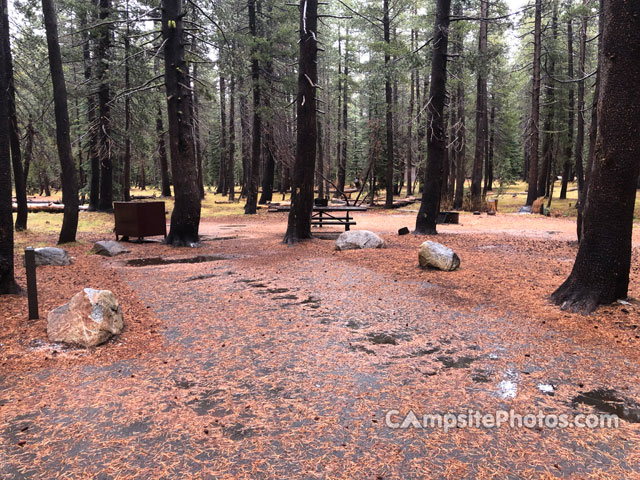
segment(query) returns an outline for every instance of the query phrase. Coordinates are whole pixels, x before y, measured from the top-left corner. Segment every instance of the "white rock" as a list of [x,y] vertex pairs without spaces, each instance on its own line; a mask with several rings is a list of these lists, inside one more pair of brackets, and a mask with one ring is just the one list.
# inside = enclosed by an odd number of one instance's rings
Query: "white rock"
[[95,243],[91,251],[93,253],[100,255],[111,257],[121,254],[130,252],[130,251],[118,242],[114,241],[100,241]]
[[355,231],[348,231],[341,234],[336,241],[336,249],[339,250],[363,249],[378,248],[384,248],[385,244],[382,238],[372,232],[364,230],[357,230]]
[[67,251],[63,249],[55,247],[34,248],[36,266],[67,266],[71,264],[71,259]]
[[454,251],[444,245],[430,241],[426,241],[420,246],[419,253],[419,260],[420,266],[434,268],[446,271],[452,271],[458,269],[460,265],[460,259]]
[[73,296],[70,302],[50,312],[47,321],[47,332],[49,340],[53,342],[59,342],[86,347],[95,346],[105,342],[113,335],[118,334],[122,331],[124,324],[122,311],[115,297],[111,291],[87,288]]

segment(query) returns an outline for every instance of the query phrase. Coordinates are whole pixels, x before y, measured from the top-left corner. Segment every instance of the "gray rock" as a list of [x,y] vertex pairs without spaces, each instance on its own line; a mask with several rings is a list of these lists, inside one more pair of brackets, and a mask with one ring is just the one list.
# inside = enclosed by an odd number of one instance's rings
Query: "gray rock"
[[95,243],[93,249],[92,247],[91,253],[111,257],[121,254],[130,252],[129,250],[123,246],[118,242],[114,241],[100,241]]
[[34,249],[35,253],[35,260],[36,266],[67,266],[71,264],[71,259],[67,251],[63,249],[55,247],[46,247],[42,248],[38,248]]
[[341,234],[336,241],[336,249],[339,250],[363,249],[376,248],[385,248],[385,243],[379,236],[372,232],[364,230],[357,230],[355,231],[348,231]]
[[49,340],[53,342],[58,342],[85,347],[90,347],[99,345],[122,331],[124,324],[122,311],[115,297],[111,291],[86,288],[84,290],[74,295],[69,303],[50,312],[47,321],[47,332]]
[[445,271],[452,271],[458,269],[460,265],[460,259],[454,251],[444,245],[430,241],[426,241],[420,246],[419,253],[419,260],[420,266],[433,268]]

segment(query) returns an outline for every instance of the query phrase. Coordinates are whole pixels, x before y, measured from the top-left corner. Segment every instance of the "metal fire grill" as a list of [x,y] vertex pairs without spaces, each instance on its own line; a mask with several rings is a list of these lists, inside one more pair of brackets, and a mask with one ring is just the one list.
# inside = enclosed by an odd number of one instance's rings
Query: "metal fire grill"
[[162,235],[166,238],[165,202],[114,202],[115,226],[116,241],[120,235],[125,241],[131,237],[135,237],[141,240],[145,237]]

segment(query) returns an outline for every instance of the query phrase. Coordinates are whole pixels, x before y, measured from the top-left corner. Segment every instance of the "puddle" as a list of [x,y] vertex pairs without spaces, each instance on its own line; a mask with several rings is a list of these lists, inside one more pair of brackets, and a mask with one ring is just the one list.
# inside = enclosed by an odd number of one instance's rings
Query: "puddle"
[[440,356],[436,359],[441,362],[445,368],[467,368],[478,358],[467,356],[462,356],[455,360],[453,358],[446,356]]
[[228,259],[222,256],[206,255],[199,255],[199,256],[184,258],[171,258],[155,257],[132,259],[126,262],[126,266],[138,267],[153,266],[173,264],[193,264],[225,260]]
[[384,333],[372,333],[367,335],[368,340],[372,343],[378,345],[397,345],[397,340],[394,336]]
[[436,353],[440,351],[440,347],[436,346],[433,347],[420,349],[411,353],[409,356],[412,357],[419,357],[429,355]]
[[372,350],[364,346],[359,344],[354,344],[356,345],[350,344],[350,349],[356,352],[363,352],[369,355],[376,355],[375,351]]
[[622,397],[617,391],[610,389],[597,389],[587,392],[580,392],[572,401],[573,405],[581,404],[593,406],[598,410],[605,413],[615,414],[622,419],[634,423],[640,423],[640,405],[633,401]]

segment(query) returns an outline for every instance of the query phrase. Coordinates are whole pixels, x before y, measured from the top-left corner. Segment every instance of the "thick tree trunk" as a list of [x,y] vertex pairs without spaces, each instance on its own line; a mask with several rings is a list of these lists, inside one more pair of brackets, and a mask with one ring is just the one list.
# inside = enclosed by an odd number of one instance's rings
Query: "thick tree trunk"
[[[14,239],[12,207],[11,154],[9,132],[9,106],[8,95],[2,94],[0,98],[0,295],[18,293],[20,289],[14,278]],[[7,65],[4,46],[0,44],[0,92],[6,92],[8,87],[7,82],[8,76],[6,71]],[[3,20],[0,24],[0,38],[4,38],[10,34],[5,30],[8,26]]]
[[50,73],[53,86],[54,105],[56,124],[56,134],[57,146],[61,167],[61,176],[63,195],[64,213],[63,222],[58,241],[59,244],[75,241],[78,222],[78,211],[79,207],[77,175],[73,157],[70,136],[70,125],[67,104],[67,91],[64,76],[62,59],[58,40],[57,19],[53,0],[42,0],[43,11],[49,57]]
[[393,208],[393,203],[394,157],[393,113],[393,104],[391,78],[392,75],[390,65],[390,21],[389,0],[383,0],[383,25],[385,48],[384,60],[385,68],[385,94],[386,116],[386,193],[385,208]]
[[[568,105],[567,136],[565,152],[565,161],[563,167],[562,182],[560,195],[560,199],[566,199],[570,174],[572,169],[573,140],[574,126],[574,119],[575,115],[574,108],[574,92],[573,83],[570,83],[568,90]],[[571,17],[567,21],[567,50],[568,78],[572,79],[574,74],[573,63],[573,27]]]
[[488,0],[481,0],[481,17],[479,34],[478,51],[480,62],[477,78],[476,121],[476,130],[475,149],[471,182],[471,197],[472,209],[476,211],[482,209],[482,189],[483,167],[486,151],[487,121],[487,75],[486,71],[488,67],[487,48],[488,26]]
[[171,225],[167,243],[176,246],[192,246],[198,243],[201,202],[200,193],[197,183],[197,174],[193,138],[193,120],[191,114],[192,95],[189,87],[189,71],[185,59],[182,0],[163,0],[162,19],[162,31],[164,42],[166,95],[168,108],[169,140],[175,200],[175,205],[171,218]]
[[18,208],[15,224],[15,231],[21,231],[26,230],[28,213],[27,205],[26,178],[23,170],[19,131],[16,108],[12,53],[11,52],[8,7],[7,0],[2,0],[1,4],[2,12],[1,11],[3,27],[0,48],[4,48],[4,73],[5,77],[4,84],[7,87],[1,91],[6,92],[8,103],[7,102],[9,121],[9,136],[17,203]]
[[163,123],[163,115],[160,103],[158,102],[157,108],[156,125],[156,132],[158,144],[158,149],[161,179],[161,197],[171,197],[171,191],[169,173],[169,165],[166,148],[165,139],[165,135]]
[[[249,166],[247,190],[247,198],[244,210],[244,214],[257,214],[258,191],[259,187],[262,133],[261,102],[260,73],[260,66],[255,46],[254,48],[251,65],[253,96],[253,117],[252,140],[251,162]],[[249,29],[255,43],[258,37],[256,19],[256,0],[249,0]]]
[[316,95],[318,86],[317,59],[318,43],[317,45],[318,5],[318,0],[300,0],[300,17],[299,66],[297,88],[297,136],[295,164],[293,170],[291,202],[291,208],[289,213],[287,230],[284,237],[284,243],[292,244],[311,237],[311,216],[313,208],[314,178],[317,143],[317,115],[316,111],[317,101]]
[[433,38],[433,54],[431,66],[431,87],[429,95],[430,105],[427,116],[427,159],[421,205],[417,216],[414,234],[424,234],[433,235],[437,234],[436,225],[440,205],[443,163],[446,153],[446,132],[444,124],[444,111],[446,96],[448,31],[449,29],[451,0],[436,0],[436,17]]
[[539,193],[537,189],[539,156],[539,123],[540,101],[540,81],[541,59],[541,24],[542,0],[535,0],[534,43],[533,73],[532,86],[531,117],[530,122],[529,155],[528,186],[528,192],[526,205],[531,206],[538,197]]
[[601,94],[598,105],[598,136],[594,162],[590,177],[584,209],[584,231],[572,273],[564,283],[550,298],[564,309],[588,313],[594,310],[598,304],[605,304],[627,297],[631,259],[633,216],[637,181],[640,168],[640,147],[637,140],[640,135],[640,104],[637,100],[640,93],[637,81],[640,76],[640,4],[626,0],[609,0],[604,3],[602,44],[600,58],[601,80]]
[[111,0],[99,0],[99,22],[104,24],[97,28],[98,35],[96,55],[98,88],[98,105],[99,109],[98,130],[98,153],[100,161],[100,198],[98,204],[98,211],[112,211],[113,207],[113,155],[111,141],[111,95],[109,83],[111,35],[111,24],[106,23],[111,12]]

